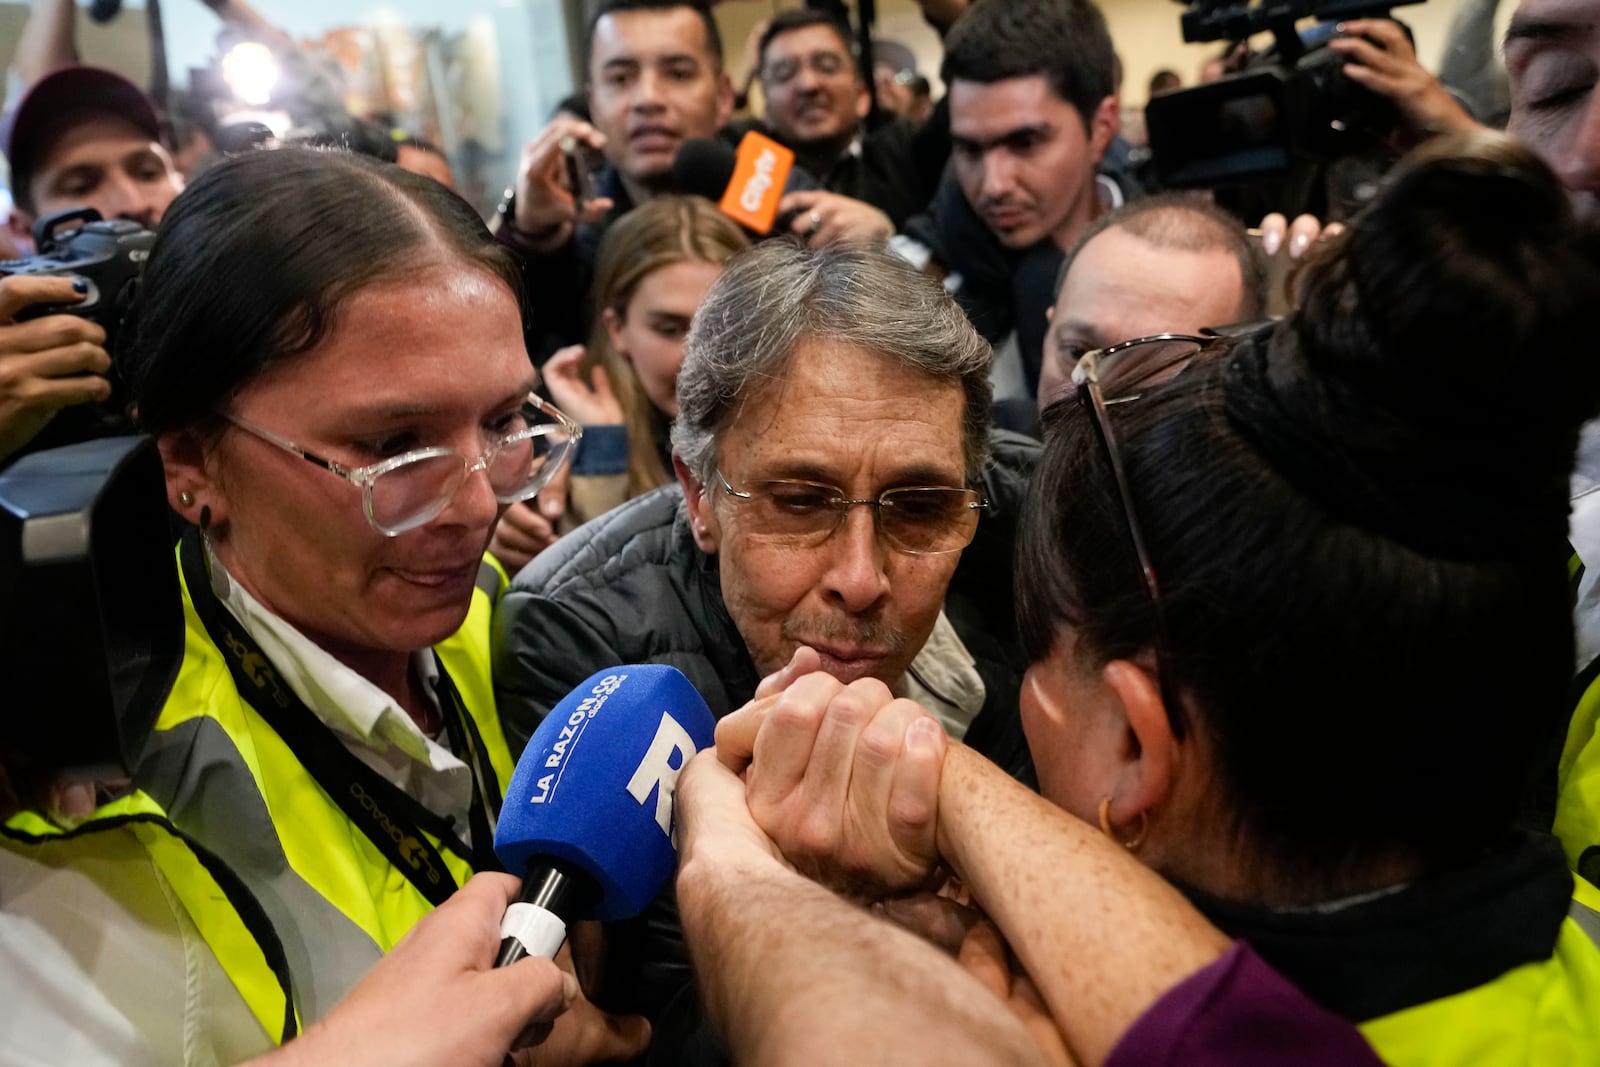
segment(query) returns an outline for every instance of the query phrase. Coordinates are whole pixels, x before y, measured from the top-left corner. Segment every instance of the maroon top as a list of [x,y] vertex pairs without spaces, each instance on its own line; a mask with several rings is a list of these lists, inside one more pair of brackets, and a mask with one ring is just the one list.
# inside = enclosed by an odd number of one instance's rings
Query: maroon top
[[1105,1062],[1105,1067],[1153,1067],[1159,1065],[1254,1067],[1381,1067],[1382,1063],[1354,1025],[1317,1005],[1240,941],[1218,959],[1182,981],[1148,1009],[1119,1040]]

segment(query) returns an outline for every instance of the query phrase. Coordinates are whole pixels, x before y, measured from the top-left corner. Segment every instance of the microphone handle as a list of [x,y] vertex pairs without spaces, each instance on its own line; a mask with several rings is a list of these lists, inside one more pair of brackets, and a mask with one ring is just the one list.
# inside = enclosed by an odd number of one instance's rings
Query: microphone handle
[[599,899],[599,888],[594,879],[576,865],[548,856],[535,856],[528,862],[519,898],[509,906],[501,924],[502,940],[495,967],[508,966],[530,954],[552,959],[565,939],[566,930],[578,917],[588,912]]

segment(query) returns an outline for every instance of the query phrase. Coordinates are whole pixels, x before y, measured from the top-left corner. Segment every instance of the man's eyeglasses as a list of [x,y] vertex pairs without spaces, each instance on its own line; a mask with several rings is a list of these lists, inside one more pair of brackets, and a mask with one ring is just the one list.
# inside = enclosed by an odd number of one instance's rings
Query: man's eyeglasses
[[338,476],[363,489],[364,511],[371,525],[390,538],[427,523],[443,511],[471,473],[485,471],[496,499],[504,505],[528,499],[545,486],[568,460],[583,432],[577,423],[541,398],[533,395],[507,420],[506,433],[483,453],[473,458],[443,447],[420,448],[367,466],[349,467],[306,450],[292,440],[233,415],[222,416],[237,427]]
[[1158,578],[1139,523],[1126,470],[1122,462],[1107,405],[1134,401],[1147,389],[1178,376],[1206,347],[1220,339],[1178,334],[1160,334],[1128,341],[1088,352],[1079,358],[1072,375],[1078,401],[1090,410],[1115,481],[1118,495],[1154,618],[1157,679],[1174,737],[1185,736],[1180,704],[1169,676],[1170,642]]
[[938,554],[958,551],[970,543],[976,531],[980,514],[988,505],[974,489],[937,486],[915,486],[886,490],[876,498],[850,499],[836,486],[797,480],[769,480],[756,483],[746,491],[735,490],[719,470],[717,476],[725,493],[739,503],[745,526],[753,536],[780,543],[811,547],[826,541],[843,523],[850,508],[859,504],[877,509],[877,529],[891,547],[908,554]]

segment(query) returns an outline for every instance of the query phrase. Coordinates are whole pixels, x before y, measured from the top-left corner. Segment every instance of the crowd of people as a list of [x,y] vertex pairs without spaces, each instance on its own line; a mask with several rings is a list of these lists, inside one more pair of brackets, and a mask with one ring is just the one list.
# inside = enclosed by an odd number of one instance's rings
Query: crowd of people
[[[179,165],[167,116],[121,74],[72,62],[69,5],[40,0],[0,132],[23,244],[34,219],[81,206],[155,232],[127,313],[104,325],[71,311],[88,287],[76,276],[0,276],[0,473],[38,458],[63,410],[117,404],[159,451],[172,536],[161,539],[183,630],[122,714],[126,768],[45,764],[0,730],[0,985],[7,1063],[647,1063],[1449,1064],[1600,1063],[1600,439],[1600,374],[1585,329],[1600,292],[1600,2],[1521,0],[1505,34],[1508,126],[1426,71],[1397,23],[1353,19],[1330,46],[1353,83],[1393,103],[1378,180],[1348,216],[1242,219],[1199,191],[1158,191],[1119,149],[1121,61],[1093,0],[925,0],[944,45],[943,96],[914,111],[914,72],[888,46],[869,69],[850,24],[816,5],[779,12],[751,38],[762,113],[742,113],[712,8],[691,0],[598,0],[587,20],[586,85],[522,151],[512,189],[488,222],[452,191],[440,154],[269,142]],[[594,672],[632,662],[680,669],[718,719],[715,746],[674,769],[677,876],[638,917],[580,924],[557,956],[494,967],[502,915],[519,891],[491,847],[516,762],[552,709]],[[752,131],[795,152],[770,235],[743,228],[673,167],[684,143]],[[1535,364],[1544,388],[1506,374]]]

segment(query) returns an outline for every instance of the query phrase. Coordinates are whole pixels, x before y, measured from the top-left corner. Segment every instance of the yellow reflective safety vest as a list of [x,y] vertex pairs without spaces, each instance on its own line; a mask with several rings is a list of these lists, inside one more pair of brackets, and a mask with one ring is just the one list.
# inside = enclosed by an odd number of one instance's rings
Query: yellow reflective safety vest
[[[211,590],[198,541],[191,536],[179,548],[186,632],[182,664],[138,762],[134,782],[156,802],[178,829],[218,856],[257,900],[283,946],[299,1015],[307,1025],[321,1018],[425,913],[479,869],[495,869],[491,831],[475,820],[469,849],[450,822],[378,778],[336,780],[307,766],[330,758],[358,762],[278,678],[270,662],[246,649],[254,643]],[[441,673],[459,694],[450,748],[475,772],[475,817],[481,804],[494,817],[514,766],[494,705],[490,672],[490,615],[508,579],[487,555],[464,626],[434,649]]]
[[[1570,867],[1593,885],[1600,885],[1600,658],[1586,665],[1582,665],[1574,686],[1577,696],[1557,769],[1557,786],[1552,831],[1561,842]],[[1568,561],[1568,573],[1575,604],[1586,566],[1574,550]]]
[[1571,1065],[1600,1063],[1600,892],[1577,877],[1571,910],[1560,928],[1553,955],[1547,960],[1526,963],[1474,988],[1359,1024],[1363,1034],[1385,1062],[1398,1067],[1445,1067],[1449,1065]]
[[1556,806],[1552,830],[1560,840],[1570,866],[1592,884],[1600,884],[1600,659],[1580,676],[1581,692],[1571,719],[1558,766]]
[[[75,828],[63,828],[30,811],[12,816],[0,830],[0,845],[40,874],[42,891],[54,898],[67,894],[58,907],[47,900],[44,917],[28,909],[26,921],[43,923],[42,936],[61,937],[69,944],[89,926],[96,926],[92,936],[116,938],[119,921],[172,939],[174,957],[188,977],[184,989],[153,999],[146,990],[97,990],[108,1005],[172,1008],[171,1025],[153,1026],[148,1017],[127,1020],[138,1031],[160,1031],[174,1046],[160,1051],[176,1056],[180,1044],[186,1060],[227,1062],[232,1054],[257,1052],[295,1036],[299,1030],[287,961],[271,923],[240,880],[215,855],[174,826],[151,797],[136,792],[104,805]],[[81,915],[77,893],[47,879],[65,867],[97,884],[102,896],[127,907],[121,915]],[[204,973],[183,943],[198,934],[250,1015],[241,1013],[223,982],[208,988]],[[150,963],[148,956],[136,955],[132,973],[143,974]],[[131,899],[137,885],[157,900],[155,904]],[[86,964],[92,972],[106,953],[92,950]],[[75,1034],[86,1021],[71,1016],[63,1020]],[[50,1025],[47,1020],[17,1019],[17,1026]],[[188,933],[175,917],[180,907],[193,931]],[[93,1044],[114,1059],[117,1050]],[[251,1015],[260,1026],[259,1032],[245,1022]],[[160,881],[142,874],[153,866]],[[145,1032],[143,1038],[159,1041],[155,1033]],[[55,929],[56,916],[67,926]]]
[[1600,1064],[1600,892],[1569,872],[1558,843],[1548,834],[1508,829],[1402,885],[1312,906],[1269,908],[1190,894],[1201,911],[1229,935],[1241,939],[1315,1002],[1356,1024],[1382,1060],[1397,1067],[1452,1067],[1539,1064]]

